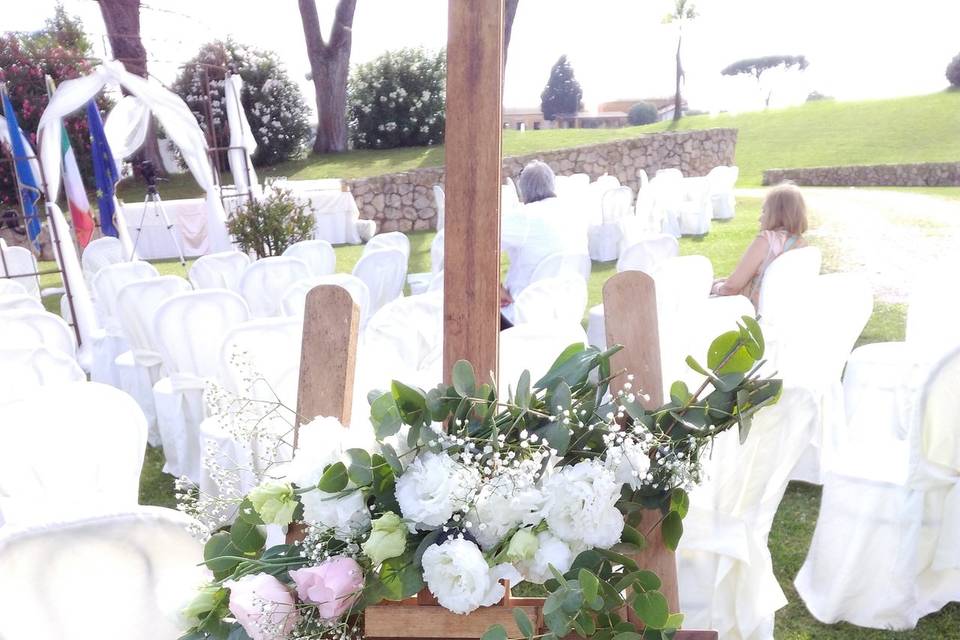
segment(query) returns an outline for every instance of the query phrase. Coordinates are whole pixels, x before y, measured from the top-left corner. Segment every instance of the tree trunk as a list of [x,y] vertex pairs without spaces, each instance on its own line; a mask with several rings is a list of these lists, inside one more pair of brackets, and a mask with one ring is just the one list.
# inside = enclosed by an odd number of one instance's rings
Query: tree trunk
[[676,84],[674,108],[673,121],[676,122],[680,120],[682,108],[681,87],[681,83],[684,75],[681,60],[682,29],[678,35],[678,43],[676,53]]
[[519,0],[505,0],[503,16],[504,29],[503,36],[503,56],[502,60],[504,72],[506,67],[508,53],[512,32],[512,28],[515,16],[518,8]]
[[337,6],[329,43],[325,42],[320,29],[315,0],[298,0],[316,97],[318,124],[312,153],[324,153],[345,151],[347,146],[346,103],[346,90],[352,41],[352,24],[357,0],[339,0]]
[[[107,31],[109,41],[114,58],[122,63],[128,72],[146,78],[147,74],[146,52],[140,36],[140,18],[139,14],[140,0],[97,0]],[[154,166],[159,176],[167,176],[160,153],[154,124],[151,117],[151,125],[142,148],[138,154],[138,159],[150,161]]]

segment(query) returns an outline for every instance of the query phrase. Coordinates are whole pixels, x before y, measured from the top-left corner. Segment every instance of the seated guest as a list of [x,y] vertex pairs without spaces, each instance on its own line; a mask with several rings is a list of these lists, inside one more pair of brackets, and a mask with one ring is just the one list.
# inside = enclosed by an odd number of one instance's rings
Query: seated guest
[[504,314],[509,319],[512,310],[509,306],[520,292],[529,285],[534,271],[539,263],[548,256],[555,253],[587,253],[587,233],[585,217],[570,209],[567,202],[556,197],[554,173],[548,165],[540,161],[533,161],[526,165],[519,178],[518,185],[523,206],[515,212],[504,213],[501,222],[501,247],[509,256],[509,268],[505,283],[501,288],[501,308],[506,307]]
[[786,182],[775,187],[769,191],[763,202],[760,220],[761,231],[748,248],[733,272],[727,279],[715,282],[712,293],[716,295],[745,295],[757,308],[762,279],[766,269],[774,259],[786,251],[807,245],[802,235],[808,228],[805,203],[800,189],[792,183]]

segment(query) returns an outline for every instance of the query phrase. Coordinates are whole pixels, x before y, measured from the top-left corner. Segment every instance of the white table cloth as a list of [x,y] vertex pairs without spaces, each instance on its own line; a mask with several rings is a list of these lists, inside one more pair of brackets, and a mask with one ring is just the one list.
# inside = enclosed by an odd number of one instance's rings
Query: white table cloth
[[[148,203],[144,217],[144,203],[124,203],[123,210],[129,234],[139,256],[145,260],[172,258],[178,257],[177,248],[155,203]],[[186,257],[196,257],[206,253],[208,232],[207,225],[207,210],[204,198],[165,200],[161,204],[173,228],[172,230]],[[138,238],[137,230],[138,226],[142,228]]]

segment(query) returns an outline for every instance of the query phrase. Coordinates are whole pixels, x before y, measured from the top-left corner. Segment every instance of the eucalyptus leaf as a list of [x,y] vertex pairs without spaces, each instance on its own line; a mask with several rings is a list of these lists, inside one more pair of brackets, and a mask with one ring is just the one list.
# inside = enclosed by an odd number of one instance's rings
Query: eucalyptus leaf
[[686,491],[681,488],[675,488],[672,492],[670,498],[670,510],[678,513],[681,518],[685,518],[689,508],[689,497]]
[[250,501],[248,497],[244,499],[239,506],[237,514],[240,519],[242,519],[251,524],[263,524],[263,521]]
[[212,535],[205,545],[203,554],[206,566],[212,571],[218,574],[231,571],[237,566],[239,560],[228,558],[224,558],[221,556],[238,556],[242,553],[231,543],[231,536],[229,532],[223,531]]
[[691,396],[690,392],[685,382],[681,381],[675,381],[670,388],[670,395],[673,402],[681,406],[687,403]]
[[474,369],[471,363],[465,360],[460,360],[455,363],[453,368],[452,375],[453,385],[457,393],[464,397],[469,397],[474,395],[476,390],[476,378]]
[[657,591],[649,591],[636,594],[632,603],[632,607],[636,613],[648,628],[661,629],[665,626],[669,617],[669,613],[668,604],[663,594]]
[[623,531],[621,535],[621,541],[635,546],[642,550],[646,545],[646,540],[642,533],[640,533],[637,529],[630,525],[625,523]]
[[714,340],[711,344],[708,351],[708,365],[718,376],[727,373],[744,373],[750,370],[755,362],[741,342],[740,331],[731,331],[723,334]]
[[407,425],[421,424],[428,419],[427,403],[425,394],[420,390],[406,385],[397,381],[393,381],[391,387],[391,392],[402,419]]
[[530,639],[534,636],[534,628],[525,611],[519,608],[513,608],[513,616],[518,628],[524,636],[525,638]]
[[403,422],[392,393],[386,392],[379,395],[371,404],[371,420],[377,439],[381,440],[396,434],[401,429]]
[[257,525],[250,523],[238,517],[230,528],[230,540],[234,547],[244,554],[251,554],[261,551],[266,540],[265,536],[260,530]]
[[582,590],[583,596],[583,600],[588,602],[592,601],[597,597],[599,588],[599,580],[593,573],[585,569],[580,569],[578,575],[578,581]]
[[530,378],[530,374],[529,370],[524,370],[521,375],[517,385],[515,400],[516,403],[520,408],[525,410],[529,408],[531,399]]
[[481,640],[508,640],[508,636],[504,626],[497,624],[490,627],[482,636]]
[[676,551],[683,532],[682,518],[677,511],[670,511],[665,517],[661,525],[661,530],[664,543],[670,550]]
[[389,444],[381,443],[380,447],[382,455],[396,476],[403,473],[403,466],[394,447]]
[[751,340],[747,341],[745,346],[752,357],[757,360],[761,359],[765,351],[765,342],[763,334],[759,324],[757,320],[750,316],[742,316],[741,320]]
[[386,560],[382,563],[379,573],[379,578],[382,585],[383,593],[386,599],[397,601],[411,597],[420,591],[424,586],[421,568],[415,565],[408,553],[404,555]]
[[341,462],[337,462],[327,467],[317,485],[318,489],[327,493],[337,493],[344,490],[348,483],[348,475],[346,466]]
[[685,360],[686,364],[693,370],[698,373],[705,376],[711,376],[712,374],[695,360],[692,356],[687,356]]
[[352,448],[345,451],[350,460],[350,465],[348,469],[348,474],[349,480],[359,487],[368,486],[372,483],[373,479],[372,466],[372,460],[370,455],[366,450],[357,448]]

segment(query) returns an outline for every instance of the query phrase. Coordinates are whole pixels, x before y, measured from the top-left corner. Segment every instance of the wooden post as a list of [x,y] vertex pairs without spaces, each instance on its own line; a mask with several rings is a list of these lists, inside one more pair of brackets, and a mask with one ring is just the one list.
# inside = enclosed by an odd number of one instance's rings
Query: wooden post
[[498,371],[499,303],[500,261],[501,99],[503,17],[503,0],[449,0],[448,8],[445,207],[444,372],[448,380],[454,363],[461,359],[470,360],[480,380]]
[[[631,391],[649,396],[643,403],[648,410],[662,405],[663,391],[655,285],[651,276],[639,271],[626,271],[615,275],[606,282],[603,288],[603,296],[607,345],[621,344],[625,347],[611,358],[611,370],[615,372],[625,370],[634,376]],[[664,545],[659,524],[661,515],[657,510],[645,510],[640,513],[639,522],[630,522],[647,537],[647,547],[635,557],[639,565],[657,574],[662,580],[661,591],[666,598],[671,612],[679,612],[678,579],[675,554]],[[611,393],[618,393],[626,382],[626,376],[619,376],[611,385]],[[628,609],[628,618],[635,623],[639,622],[632,610]]]

